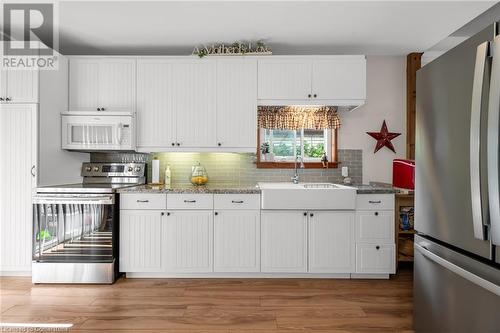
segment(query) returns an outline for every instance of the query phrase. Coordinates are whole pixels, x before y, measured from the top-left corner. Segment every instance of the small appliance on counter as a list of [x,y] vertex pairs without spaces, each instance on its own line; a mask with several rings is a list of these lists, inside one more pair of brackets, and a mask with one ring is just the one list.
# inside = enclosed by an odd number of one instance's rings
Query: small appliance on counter
[[119,202],[116,190],[120,188],[145,184],[145,163],[107,163],[83,163],[82,168],[83,183],[38,187],[33,197],[33,234],[32,283],[113,283],[118,275],[118,236]]
[[414,190],[415,186],[415,161],[406,159],[394,159],[393,162],[393,184],[392,182],[393,187],[401,188],[405,189]]

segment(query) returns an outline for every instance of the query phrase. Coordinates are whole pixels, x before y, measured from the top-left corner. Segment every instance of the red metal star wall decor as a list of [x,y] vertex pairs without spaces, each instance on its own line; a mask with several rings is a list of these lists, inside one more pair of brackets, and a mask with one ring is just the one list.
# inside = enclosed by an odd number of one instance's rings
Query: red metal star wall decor
[[369,135],[377,140],[377,143],[374,152],[375,153],[383,147],[385,146],[391,150],[395,153],[396,153],[395,149],[391,141],[393,139],[402,134],[400,133],[393,133],[388,131],[387,126],[385,121],[384,119],[380,132],[365,132]]

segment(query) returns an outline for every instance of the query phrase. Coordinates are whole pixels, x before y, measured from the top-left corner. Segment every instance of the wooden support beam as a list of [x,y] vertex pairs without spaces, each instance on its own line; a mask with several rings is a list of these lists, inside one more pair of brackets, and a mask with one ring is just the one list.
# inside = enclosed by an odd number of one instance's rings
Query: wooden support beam
[[407,105],[406,110],[407,114],[406,143],[407,141],[406,154],[407,159],[415,159],[415,129],[416,107],[416,74],[417,70],[421,68],[421,57],[423,53],[415,53],[407,54],[406,80],[407,78],[406,86],[407,92],[406,97],[407,101]]

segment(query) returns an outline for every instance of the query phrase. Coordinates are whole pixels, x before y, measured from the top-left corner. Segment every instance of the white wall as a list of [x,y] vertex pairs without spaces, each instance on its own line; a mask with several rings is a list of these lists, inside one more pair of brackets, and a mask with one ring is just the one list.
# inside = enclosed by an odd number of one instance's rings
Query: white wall
[[61,149],[61,122],[60,113],[66,111],[68,107],[68,60],[63,56],[59,55],[59,69],[54,71],[50,70],[45,70],[40,72],[40,79],[39,138],[39,153],[38,182],[39,186],[81,182],[82,179],[80,175],[82,162],[89,161],[89,154],[85,153],[69,152]]
[[[396,158],[405,158],[406,154],[406,56],[367,56],[367,97],[365,105],[351,112],[344,112],[340,114],[341,126],[339,133],[339,149],[363,149],[363,183],[374,181],[392,183],[392,160]],[[379,132],[384,119],[390,132],[403,133],[392,141],[397,154],[384,147],[375,154],[373,153],[376,141],[365,132]]]

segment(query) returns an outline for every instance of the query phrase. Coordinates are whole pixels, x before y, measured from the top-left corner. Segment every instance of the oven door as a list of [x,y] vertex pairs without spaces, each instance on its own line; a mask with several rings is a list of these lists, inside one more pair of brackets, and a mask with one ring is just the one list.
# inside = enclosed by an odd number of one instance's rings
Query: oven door
[[36,194],[33,198],[33,261],[44,263],[112,263],[117,254],[117,215],[114,194]]
[[135,149],[134,144],[134,137],[133,133],[134,129],[133,117],[129,115],[77,115],[63,114],[61,122],[62,129],[61,132],[63,149],[88,151],[99,150],[123,150],[127,151]]

